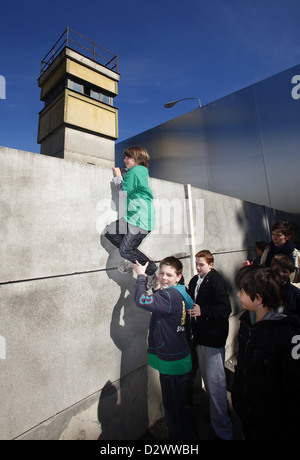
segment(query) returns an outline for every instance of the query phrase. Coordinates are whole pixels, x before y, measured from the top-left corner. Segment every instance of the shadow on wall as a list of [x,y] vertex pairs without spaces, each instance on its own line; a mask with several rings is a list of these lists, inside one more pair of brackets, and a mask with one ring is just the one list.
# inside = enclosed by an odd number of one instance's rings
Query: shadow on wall
[[[237,222],[243,236],[243,245],[247,250],[247,254],[245,251],[245,261],[248,260],[252,262],[257,256],[255,245],[256,241],[264,241],[269,244],[272,239],[271,229],[274,223],[281,220],[286,221],[290,220],[291,215],[283,211],[273,209],[263,206],[259,206],[255,204],[244,201],[241,210],[236,216]],[[231,294],[237,291],[234,287]],[[234,279],[233,284],[234,286]]]
[[99,440],[117,440],[121,429],[117,424],[122,422],[121,410],[121,406],[118,402],[118,393],[117,388],[113,385],[111,381],[107,381],[101,392],[98,407],[98,419],[101,426],[102,431]]
[[[149,425],[148,414],[148,397],[147,354],[147,336],[150,317],[148,313],[137,308],[134,299],[134,290],[135,280],[132,274],[121,274],[115,266],[122,260],[119,254],[119,250],[108,241],[104,234],[105,228],[100,236],[100,245],[107,251],[108,255],[106,266],[106,272],[108,276],[120,289],[120,295],[118,301],[113,309],[110,327],[110,335],[114,343],[121,353],[120,372],[120,380],[114,383],[108,381],[101,393],[98,408],[98,419],[101,424],[102,432],[99,439],[104,440],[136,439],[147,430]],[[120,197],[113,183],[111,183],[111,208],[119,214],[120,202]]]
[[270,229],[273,223],[278,220],[288,220],[288,214],[283,212],[271,209],[249,202],[233,199],[234,201],[228,204],[225,200],[225,211],[220,213],[213,209],[206,209],[205,216],[205,245],[208,249],[212,249],[215,260],[216,269],[220,272],[226,282],[232,306],[232,315],[239,314],[242,310],[235,285],[235,278],[242,265],[246,260],[253,261],[257,255],[255,245],[256,241],[264,241],[269,243],[271,239],[271,233]]
[[243,202],[242,205],[241,212],[237,214],[237,222],[241,230],[243,237],[243,246],[248,249],[246,254],[245,252],[245,260],[253,261],[257,257],[255,246],[256,241],[264,241],[269,242],[270,237],[269,232],[269,225],[266,213],[266,208],[263,206],[259,206],[249,202]]
[[251,262],[256,256],[255,245],[256,241],[264,241],[269,244],[272,239],[271,229],[274,223],[278,221],[289,221],[291,216],[286,212],[269,208],[264,206],[258,206],[249,202],[243,202],[242,212],[237,215],[237,221],[244,236],[244,247],[248,248],[248,258]]

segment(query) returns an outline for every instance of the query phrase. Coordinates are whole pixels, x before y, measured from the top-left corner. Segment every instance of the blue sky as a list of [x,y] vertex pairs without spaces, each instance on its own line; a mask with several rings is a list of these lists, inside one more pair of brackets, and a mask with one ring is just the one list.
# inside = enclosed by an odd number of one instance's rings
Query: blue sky
[[0,145],[39,153],[40,148],[37,142],[38,114],[43,107],[37,82],[41,60],[68,25],[79,33],[118,55],[120,79],[119,94],[114,101],[114,105],[119,108],[119,141],[123,140],[198,107],[196,101],[181,102],[172,109],[164,109],[163,103],[173,100],[188,97],[199,97],[204,105],[270,76],[300,63],[300,0],[119,0],[53,1],[47,4],[39,1],[17,1],[1,4],[0,51],[0,75],[5,76],[6,90],[6,99],[0,99]]

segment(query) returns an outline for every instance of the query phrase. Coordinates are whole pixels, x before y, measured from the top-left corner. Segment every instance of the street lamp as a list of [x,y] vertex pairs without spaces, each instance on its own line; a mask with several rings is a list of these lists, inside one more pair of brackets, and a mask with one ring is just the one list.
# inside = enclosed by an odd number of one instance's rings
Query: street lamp
[[165,104],[164,105],[165,108],[171,108],[176,104],[181,101],[190,99],[194,99],[198,100],[199,106],[199,108],[201,108],[201,104],[200,99],[195,97],[190,97],[192,98],[185,98],[178,100],[170,102],[169,102]]

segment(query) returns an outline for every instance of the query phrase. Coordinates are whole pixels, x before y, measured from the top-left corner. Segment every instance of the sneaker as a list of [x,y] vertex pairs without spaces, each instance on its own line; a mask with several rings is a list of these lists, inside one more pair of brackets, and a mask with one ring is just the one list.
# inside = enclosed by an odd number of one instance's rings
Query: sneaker
[[149,276],[147,276],[146,286],[146,290],[154,290],[156,287],[156,271],[153,275]]
[[118,268],[119,272],[123,274],[131,274],[133,271],[132,266],[132,262],[131,262],[127,260],[123,260],[125,261],[121,263]]

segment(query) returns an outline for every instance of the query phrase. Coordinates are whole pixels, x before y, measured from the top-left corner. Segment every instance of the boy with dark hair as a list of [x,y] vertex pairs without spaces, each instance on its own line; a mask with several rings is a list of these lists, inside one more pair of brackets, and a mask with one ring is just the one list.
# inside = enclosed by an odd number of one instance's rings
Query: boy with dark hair
[[281,281],[284,293],[284,311],[296,315],[300,318],[300,289],[299,289],[291,283],[290,278],[294,270],[294,264],[290,257],[283,254],[279,254],[274,256],[271,262],[271,267],[278,275]]
[[295,232],[293,225],[289,222],[285,221],[279,221],[274,223],[271,230],[272,232],[272,240],[269,244],[265,249],[261,258],[261,264],[270,267],[272,259],[276,255],[280,254],[284,254],[290,257],[294,264],[294,269],[293,274],[290,281],[295,283],[299,282],[300,273],[299,269],[300,259],[300,252],[297,250],[295,242],[296,237]]
[[232,422],[229,416],[228,409],[226,378],[224,366],[225,354],[225,346],[228,334],[229,326],[228,318],[231,312],[231,306],[225,281],[221,276],[214,268],[214,258],[210,251],[206,250],[202,250],[196,254],[196,269],[198,274],[193,277],[190,282],[187,290],[194,301],[194,306],[190,311],[192,332],[195,343],[199,366],[200,370],[210,402],[210,417],[211,423],[217,437],[226,440],[230,440],[234,439]]
[[166,420],[171,440],[190,440],[194,439],[193,429],[186,405],[187,383],[188,375],[192,367],[189,347],[186,336],[185,327],[186,309],[192,308],[193,302],[183,285],[178,284],[182,276],[182,264],[180,260],[174,257],[167,257],[161,261],[158,276],[159,289],[155,290],[150,296],[147,292],[145,274],[148,263],[142,266],[137,260],[132,269],[138,274],[135,289],[135,301],[137,306],[152,313],[149,327],[148,344],[148,364],[159,371]]
[[256,257],[253,261],[253,264],[257,265],[261,264],[261,258],[263,254],[264,251],[268,245],[268,243],[264,241],[256,241],[255,244],[257,256]]
[[232,404],[242,422],[245,438],[249,440],[277,440],[298,439],[300,426],[300,394],[299,390],[300,372],[300,358],[298,341],[300,343],[300,323],[296,318],[283,313],[280,281],[272,269],[252,266],[242,268],[236,278],[236,287],[243,307],[246,311],[240,316],[239,349],[232,390]]

